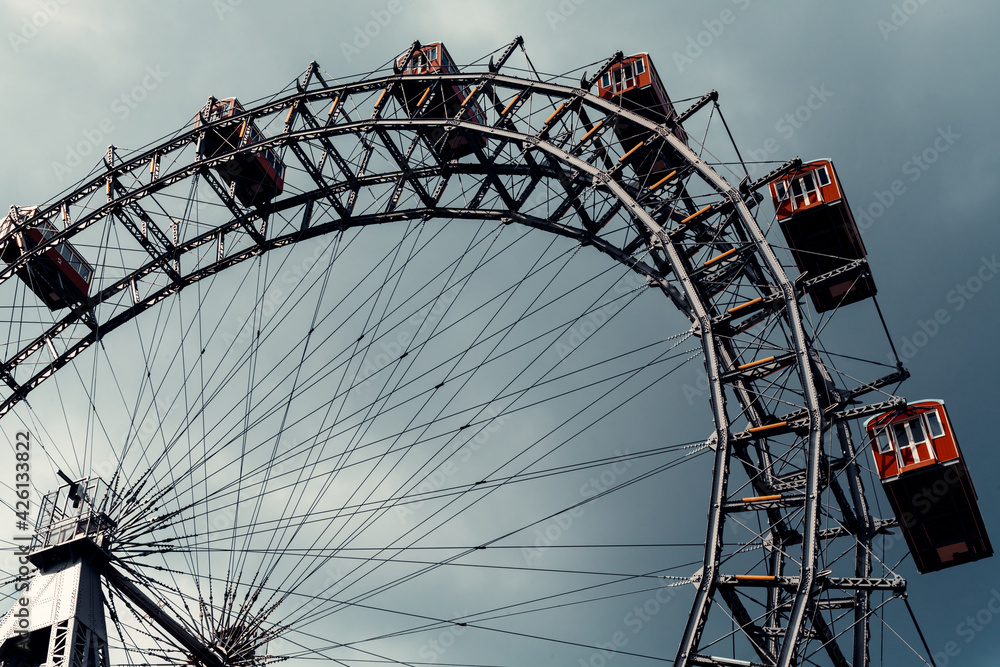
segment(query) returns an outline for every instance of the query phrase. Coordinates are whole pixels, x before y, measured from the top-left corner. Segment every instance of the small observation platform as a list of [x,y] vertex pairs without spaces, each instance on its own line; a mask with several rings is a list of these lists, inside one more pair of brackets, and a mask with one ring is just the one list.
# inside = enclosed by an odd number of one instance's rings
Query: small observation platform
[[107,483],[96,477],[70,482],[43,496],[40,508],[36,533],[31,544],[28,559],[43,572],[58,564],[80,557],[90,560],[95,558],[107,561],[111,532],[117,525],[107,513],[116,505],[117,499]]

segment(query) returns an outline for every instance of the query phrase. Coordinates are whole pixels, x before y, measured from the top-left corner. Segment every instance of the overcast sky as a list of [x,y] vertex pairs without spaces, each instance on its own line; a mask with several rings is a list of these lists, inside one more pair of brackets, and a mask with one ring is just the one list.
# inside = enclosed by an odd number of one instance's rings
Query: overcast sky
[[[264,0],[178,0],[154,2],[59,0],[5,0],[0,6],[0,146],[0,203],[24,205],[49,199],[86,175],[108,143],[134,149],[187,124],[209,95],[253,100],[279,91],[316,59],[331,79],[380,68],[413,40],[444,41],[458,62],[472,61],[523,34],[531,62],[542,72],[560,73],[603,59],[616,50],[650,53],[673,99],[691,98],[715,88],[733,135],[748,159],[832,158],[861,227],[886,320],[914,377],[902,389],[907,398],[942,398],[947,403],[974,476],[987,526],[1000,541],[1000,459],[992,426],[1000,361],[995,345],[1000,317],[1000,225],[993,200],[1000,187],[1000,130],[997,125],[1000,4],[983,0],[879,0],[818,3],[783,0],[646,1],[552,0],[481,2],[398,0],[275,3]],[[995,666],[1000,635],[991,628],[967,640],[959,625],[985,608],[1000,585],[1000,569],[995,558],[928,576],[909,571],[911,600],[935,653],[954,641],[959,649],[948,665]]]

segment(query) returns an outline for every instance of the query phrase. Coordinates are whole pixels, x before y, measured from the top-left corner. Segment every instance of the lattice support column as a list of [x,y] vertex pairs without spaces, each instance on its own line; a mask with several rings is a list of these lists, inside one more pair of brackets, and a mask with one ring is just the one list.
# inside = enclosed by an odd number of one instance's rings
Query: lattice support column
[[106,667],[108,663],[108,646],[100,574],[86,554],[82,554],[69,561],[60,563],[39,573],[32,581],[30,587],[21,594],[29,603],[23,607],[19,602],[0,620],[0,666],[35,667],[46,664],[50,667]]

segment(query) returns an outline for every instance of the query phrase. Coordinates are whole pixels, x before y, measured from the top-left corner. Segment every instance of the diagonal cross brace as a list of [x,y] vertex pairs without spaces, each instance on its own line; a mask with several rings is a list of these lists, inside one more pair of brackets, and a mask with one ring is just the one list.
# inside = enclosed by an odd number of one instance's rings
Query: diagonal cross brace
[[[155,261],[165,256],[171,259],[176,259],[176,248],[173,243],[138,203],[131,202],[113,212],[115,216]],[[182,278],[173,265],[166,261],[163,265],[164,272],[176,283],[181,282]],[[113,184],[114,192],[119,193],[125,190],[115,178]],[[141,229],[130,216],[129,212],[143,222]]]
[[206,180],[221,200],[227,207],[238,222],[258,245],[262,245],[267,241],[264,237],[247,219],[246,215],[238,206],[227,190],[208,169],[203,169],[201,173],[202,177]]
[[423,202],[425,206],[432,208],[436,207],[436,203],[427,192],[423,185],[412,176],[407,157],[401,152],[387,132],[381,128],[377,128],[376,132],[389,152],[393,159],[399,166],[403,174],[403,179],[408,182]]
[[341,203],[332,192],[330,187],[323,176],[297,143],[294,143],[289,146],[293,153],[299,160],[306,171],[318,186],[326,192],[327,199],[333,207],[342,218],[347,218],[349,215]]

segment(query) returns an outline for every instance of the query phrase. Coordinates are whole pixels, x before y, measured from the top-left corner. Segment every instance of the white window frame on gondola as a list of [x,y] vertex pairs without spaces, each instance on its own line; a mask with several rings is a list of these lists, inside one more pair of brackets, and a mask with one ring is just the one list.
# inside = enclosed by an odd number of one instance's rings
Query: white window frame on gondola
[[611,88],[614,93],[618,93],[621,91],[622,87],[621,83],[624,75],[622,68],[616,68],[612,70],[612,84]]
[[831,180],[826,166],[823,166],[816,169],[815,172],[818,178],[816,179],[818,183],[820,188],[825,187],[831,184]]
[[[938,429],[932,429],[926,414],[901,422],[893,422],[877,429],[874,434],[878,453],[882,455],[892,454],[896,461],[898,469],[912,465],[938,460],[932,440],[944,435],[943,428],[936,412],[932,413],[938,423]],[[911,426],[914,422],[919,423],[922,431],[923,439],[915,440]],[[928,458],[919,458],[919,449],[920,445],[927,445]],[[903,462],[903,448],[910,454],[911,463]],[[900,430],[905,438],[905,442],[900,442]]]
[[622,73],[622,77],[619,88],[616,92],[621,92],[627,89],[633,88],[637,82],[637,76],[636,69],[634,65],[634,61],[630,61],[630,62],[623,64],[621,69]]
[[[823,201],[819,179],[813,177],[813,171],[809,171],[795,178],[791,179],[791,186],[788,191],[792,211]],[[825,176],[829,181],[829,174]],[[797,185],[799,192],[795,192]]]
[[883,428],[875,432],[875,438],[878,445],[878,453],[885,455],[895,453],[895,448],[890,434],[888,428]]
[[641,56],[632,60],[627,61],[603,74],[601,78],[600,87],[613,93],[618,94],[627,89],[634,87],[638,85],[638,77],[646,72],[645,61]]
[[[922,415],[915,418],[891,424],[890,432],[895,445],[897,461],[900,467],[937,460],[929,432],[928,426]],[[915,423],[919,423],[922,434],[922,439],[918,440],[914,438],[913,430],[910,426]],[[926,445],[929,458],[921,459],[918,455],[920,445]],[[909,451],[912,463],[904,463],[902,459],[902,451],[904,447]],[[906,438],[906,443],[899,443],[899,437],[900,429]]]
[[430,70],[430,64],[428,58],[424,55],[422,51],[418,51],[413,56],[410,63],[411,71],[415,74],[427,74]]
[[935,439],[943,437],[945,433],[943,422],[940,415],[937,410],[931,410],[924,414],[927,422],[928,432],[931,439]]
[[782,202],[787,200],[788,194],[788,189],[785,181],[777,181],[775,184],[775,194],[777,199]]

